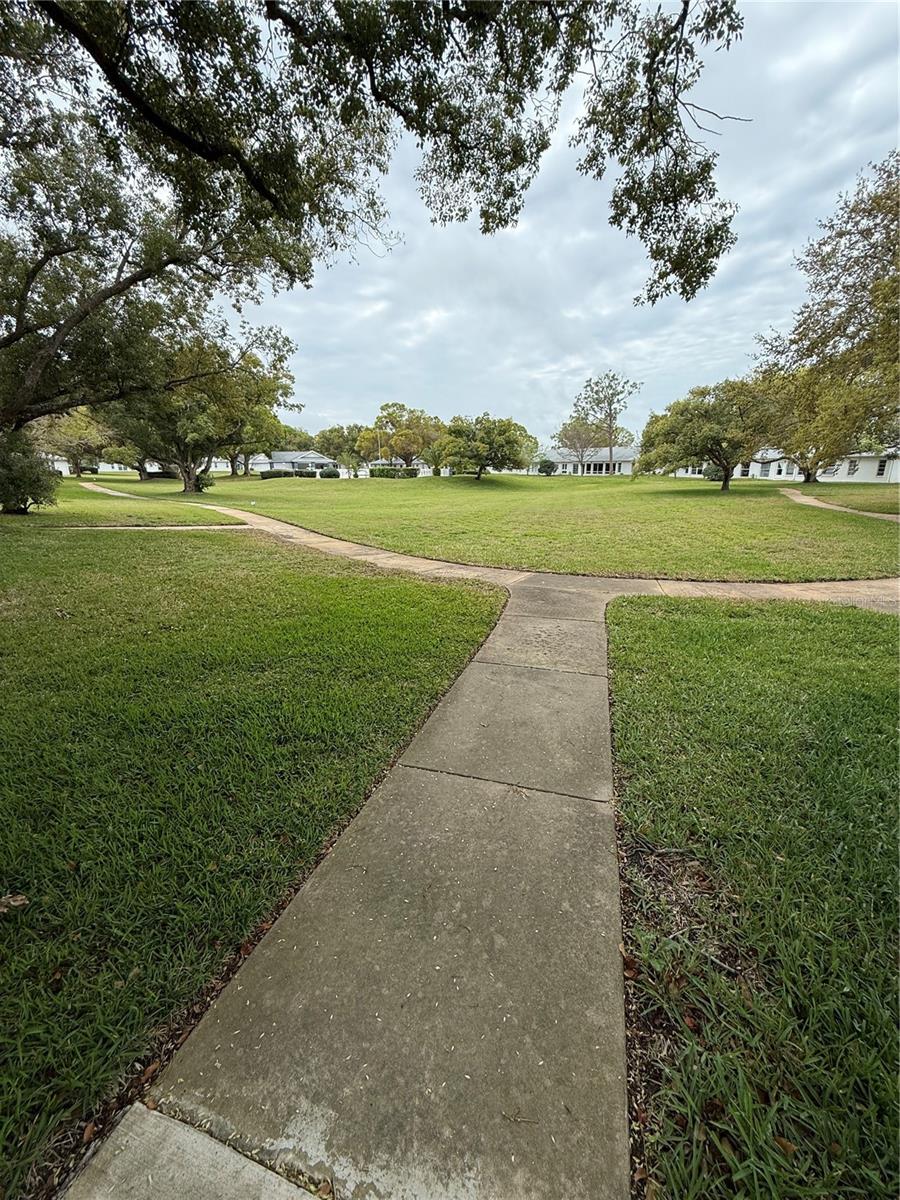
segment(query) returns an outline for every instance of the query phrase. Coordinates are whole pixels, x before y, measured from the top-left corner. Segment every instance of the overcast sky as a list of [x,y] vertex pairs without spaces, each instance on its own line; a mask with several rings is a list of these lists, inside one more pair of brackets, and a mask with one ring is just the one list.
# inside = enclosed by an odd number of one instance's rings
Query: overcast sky
[[727,123],[716,143],[721,194],[739,204],[736,247],[721,264],[712,284],[690,303],[672,297],[650,308],[631,304],[647,273],[642,246],[607,225],[608,185],[580,178],[563,127],[529,193],[518,228],[487,238],[474,224],[434,227],[412,181],[416,150],[402,146],[385,186],[393,227],[403,235],[402,243],[379,257],[366,250],[319,273],[312,289],[273,297],[252,314],[254,320],[280,324],[300,346],[292,364],[303,412],[286,419],[313,431],[333,423],[371,422],[382,402],[397,401],[446,417],[485,411],[516,418],[547,444],[586,377],[611,368],[643,383],[623,422],[639,434],[650,410],[659,410],[693,386],[747,371],[756,333],[772,325],[785,327],[803,293],[792,258],[862,167],[887,155],[897,139],[898,10],[893,2],[745,2],[743,39],[729,52],[714,55],[693,98],[710,108],[753,119],[749,124]]

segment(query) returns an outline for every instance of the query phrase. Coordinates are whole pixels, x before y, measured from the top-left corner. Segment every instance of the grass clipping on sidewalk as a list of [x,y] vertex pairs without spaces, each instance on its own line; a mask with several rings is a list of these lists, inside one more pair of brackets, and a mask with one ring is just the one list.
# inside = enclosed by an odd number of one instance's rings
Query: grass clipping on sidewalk
[[839,607],[638,598],[616,601],[609,609],[611,678],[622,853],[635,1193],[681,1200],[745,1197],[893,1197],[897,1191],[896,894],[897,622],[888,616]]

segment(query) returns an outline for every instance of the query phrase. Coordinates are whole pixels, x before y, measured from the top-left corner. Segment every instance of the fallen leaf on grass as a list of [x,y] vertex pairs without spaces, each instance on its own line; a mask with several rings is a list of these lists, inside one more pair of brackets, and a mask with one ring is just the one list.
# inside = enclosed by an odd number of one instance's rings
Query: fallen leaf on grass
[[11,893],[0,897],[0,915],[3,915],[12,909],[18,908],[22,908],[28,905],[29,901],[25,895],[17,893]]
[[83,1143],[88,1143],[93,1140],[96,1132],[96,1127],[94,1122],[90,1121],[86,1125],[83,1131]]
[[798,1147],[793,1143],[787,1139],[776,1135],[773,1140],[786,1155],[790,1157],[797,1152]]

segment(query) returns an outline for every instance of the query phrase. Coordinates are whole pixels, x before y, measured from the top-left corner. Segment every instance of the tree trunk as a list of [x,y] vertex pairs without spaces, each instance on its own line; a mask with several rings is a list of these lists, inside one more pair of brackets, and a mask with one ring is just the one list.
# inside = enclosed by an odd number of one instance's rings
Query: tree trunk
[[484,469],[483,465],[479,465],[476,472],[476,481],[481,479],[483,470]]
[[70,470],[75,477],[80,477],[82,473],[82,461],[79,459],[71,459],[69,462]]
[[251,455],[246,453],[243,457],[242,475],[246,477],[250,476],[250,463]]
[[238,477],[239,473],[240,454],[228,454],[229,468],[229,473],[231,478]]
[[5,503],[0,510],[5,515],[11,515],[24,516],[28,515],[28,505],[13,505],[7,506]]
[[141,460],[135,465],[139,476],[139,480],[146,481],[149,479],[149,472],[146,463],[147,460]]
[[801,471],[803,478],[802,482],[807,483],[815,482],[815,471],[806,467],[801,467]]
[[720,491],[730,491],[730,482],[732,475],[733,469],[729,467],[727,468],[723,468],[723,478]]
[[177,466],[183,482],[183,494],[194,494],[200,491],[197,485],[198,467],[196,463],[191,462],[185,464],[179,463]]

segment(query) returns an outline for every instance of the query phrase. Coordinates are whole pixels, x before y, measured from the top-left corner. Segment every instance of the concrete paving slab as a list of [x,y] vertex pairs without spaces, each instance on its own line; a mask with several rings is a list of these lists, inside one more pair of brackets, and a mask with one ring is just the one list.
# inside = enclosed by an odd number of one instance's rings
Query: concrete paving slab
[[655,579],[619,578],[555,574],[549,573],[534,573],[526,580],[528,587],[583,592],[604,595],[637,594],[659,594],[661,588]]
[[[523,616],[509,618],[504,616],[476,655],[477,661],[575,672],[594,675],[606,673],[605,627],[599,622],[576,622],[554,618]],[[540,681],[535,681],[535,686],[540,688]]]
[[401,767],[379,789],[200,1023],[153,1091],[162,1108],[286,1173],[333,1179],[339,1200],[625,1200],[629,1192],[617,863],[612,813],[605,805]]
[[528,616],[573,620],[601,622],[603,617],[603,598],[591,591],[578,591],[529,586],[531,581],[515,585],[503,614],[504,618]]
[[525,667],[496,665],[474,661],[467,667],[401,758],[404,764],[601,801],[612,800],[607,680],[603,677],[545,670],[537,680],[534,670]]
[[309,1193],[201,1132],[157,1112],[151,1112],[141,1104],[134,1104],[63,1195],[65,1200],[309,1200]]

